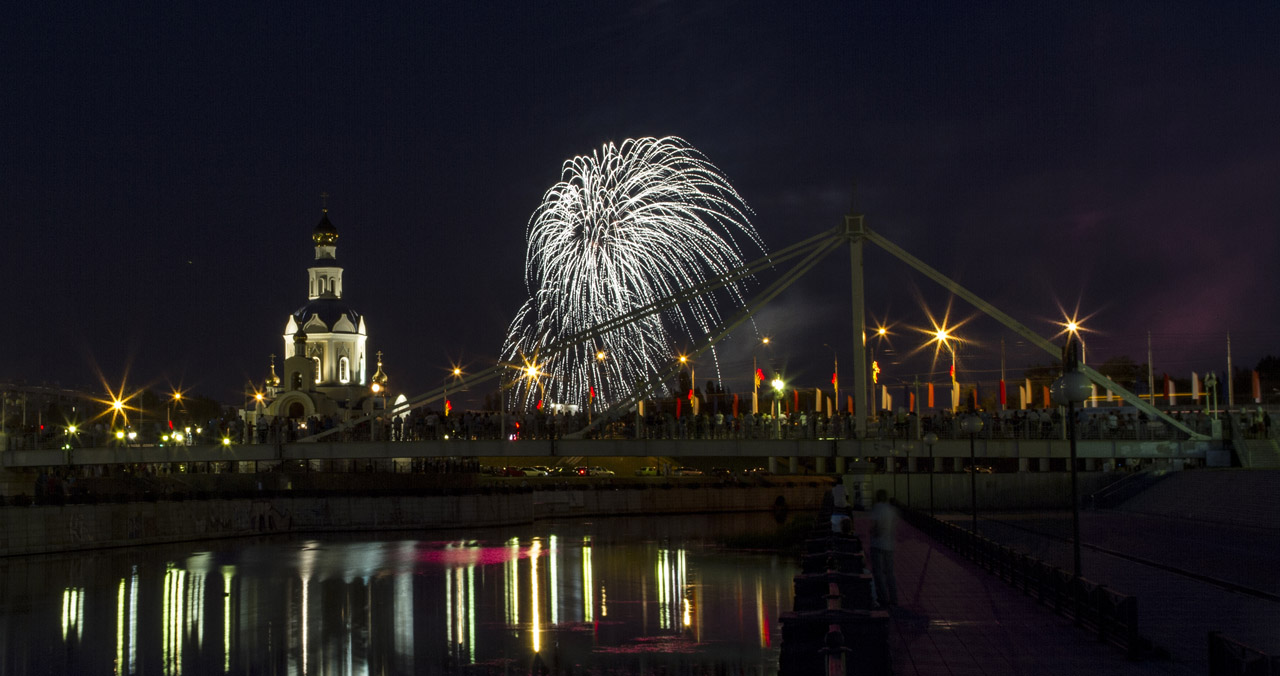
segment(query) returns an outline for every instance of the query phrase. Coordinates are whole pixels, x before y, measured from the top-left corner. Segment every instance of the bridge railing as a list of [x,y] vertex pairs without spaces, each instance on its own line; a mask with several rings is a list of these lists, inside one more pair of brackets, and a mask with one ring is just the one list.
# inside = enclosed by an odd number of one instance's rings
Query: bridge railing
[[1209,676],[1237,676],[1241,675],[1258,676],[1280,676],[1280,656],[1269,655],[1228,637],[1217,631],[1212,631],[1208,633]]

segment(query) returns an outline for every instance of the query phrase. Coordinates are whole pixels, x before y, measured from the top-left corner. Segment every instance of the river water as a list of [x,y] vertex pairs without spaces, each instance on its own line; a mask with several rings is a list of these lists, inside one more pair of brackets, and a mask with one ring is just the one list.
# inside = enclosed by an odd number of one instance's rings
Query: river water
[[230,540],[0,560],[0,676],[12,674],[528,674],[775,674],[779,649],[778,615],[792,607],[793,556],[729,549],[721,544],[732,535],[773,533],[777,527],[771,515],[737,514],[551,522],[502,529]]

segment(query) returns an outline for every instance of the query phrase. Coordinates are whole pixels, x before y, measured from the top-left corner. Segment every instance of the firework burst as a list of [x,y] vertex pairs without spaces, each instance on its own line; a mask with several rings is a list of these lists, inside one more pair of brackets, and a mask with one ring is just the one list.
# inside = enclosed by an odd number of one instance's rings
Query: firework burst
[[[744,237],[753,248],[763,252],[764,246],[748,218],[750,210],[719,170],[683,139],[668,136],[610,143],[588,156],[579,156],[563,163],[561,181],[548,190],[527,227],[526,282],[530,295],[510,326],[503,352],[506,361],[529,364],[548,345],[737,269],[745,262],[734,234]],[[597,404],[622,400],[638,384],[672,364],[675,341],[700,343],[721,320],[720,304],[744,305],[742,284],[733,283],[717,293],[696,297],[662,314],[641,318],[561,353],[528,373],[537,373],[515,384],[516,400],[528,405],[535,397],[566,404],[584,404],[594,388]]]

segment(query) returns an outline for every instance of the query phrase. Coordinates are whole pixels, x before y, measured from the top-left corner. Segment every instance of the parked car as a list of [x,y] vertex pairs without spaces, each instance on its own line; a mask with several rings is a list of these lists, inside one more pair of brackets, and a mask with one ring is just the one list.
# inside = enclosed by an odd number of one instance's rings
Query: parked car
[[713,467],[706,473],[710,476],[720,478],[729,478],[732,476],[732,472],[728,468],[720,467]]
[[498,473],[499,476],[514,477],[522,477],[527,476],[522,468],[509,466],[501,468]]
[[635,470],[635,476],[658,476],[659,472],[658,468],[654,466],[646,466]]
[[590,468],[585,466],[580,466],[573,469],[572,474],[579,476],[588,476],[590,473]]
[[700,470],[693,467],[684,466],[678,467],[672,472],[672,476],[702,476],[703,472]]
[[547,472],[537,467],[521,467],[519,471],[523,472],[524,476],[547,476]]
[[966,466],[964,471],[968,473],[973,471],[976,469],[977,473],[994,474],[994,468],[990,466],[982,466],[980,465],[976,467]]
[[770,473],[766,468],[760,467],[756,467],[743,470],[742,473],[745,476],[760,476],[769,475]]
[[589,476],[614,476],[615,474],[613,471],[601,466],[593,466],[589,468]]

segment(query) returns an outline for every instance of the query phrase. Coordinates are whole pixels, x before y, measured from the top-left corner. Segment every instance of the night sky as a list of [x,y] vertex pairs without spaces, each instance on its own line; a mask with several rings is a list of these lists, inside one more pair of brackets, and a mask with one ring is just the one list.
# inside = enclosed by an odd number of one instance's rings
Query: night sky
[[[249,379],[261,383],[290,313],[305,302],[312,233],[326,191],[349,303],[366,316],[372,350],[383,350],[393,389],[413,394],[435,387],[452,363],[476,371],[495,362],[508,324],[527,295],[523,279],[526,224],[566,159],[630,137],[675,135],[688,140],[721,169],[754,211],[753,223],[772,251],[839,224],[852,205],[875,229],[1048,337],[1063,307],[1087,317],[1089,363],[1124,354],[1144,363],[1150,330],[1156,373],[1225,372],[1228,330],[1237,368],[1280,351],[1276,266],[1280,258],[1280,6],[1275,3],[780,3],[712,2],[573,3],[18,3],[0,27],[0,202],[6,222],[0,254],[8,319],[0,378],[78,386],[179,387],[235,404]],[[797,384],[828,384],[832,351],[852,367],[848,255],[834,255],[759,317],[759,331],[774,338],[771,357]],[[937,370],[913,329],[945,314],[948,296],[879,250],[867,250],[868,315],[892,325],[889,382]],[[1011,379],[1026,365],[1049,361],[983,317],[960,327],[962,369],[994,380],[1003,336]],[[749,391],[751,335],[742,334],[721,353],[726,386]],[[952,322],[976,315],[958,299],[951,307]]]

